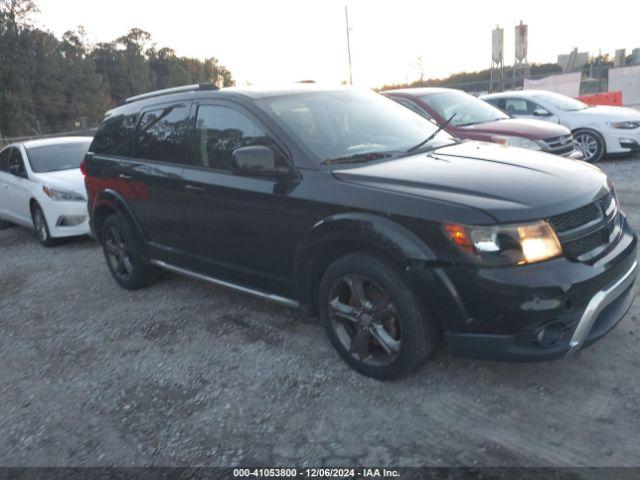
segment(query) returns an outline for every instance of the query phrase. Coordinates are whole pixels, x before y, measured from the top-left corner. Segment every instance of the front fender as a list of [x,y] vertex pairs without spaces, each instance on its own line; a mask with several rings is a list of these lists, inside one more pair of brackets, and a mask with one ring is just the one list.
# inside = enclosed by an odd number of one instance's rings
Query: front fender
[[352,250],[353,246],[371,249],[382,253],[398,262],[404,268],[409,268],[413,265],[423,265],[437,260],[435,254],[423,241],[407,228],[388,218],[368,213],[341,213],[324,219],[314,225],[300,242],[295,255],[294,275],[296,293],[301,303],[310,307],[313,303],[313,291],[319,280],[318,262],[322,263],[321,258],[332,258],[343,250]]

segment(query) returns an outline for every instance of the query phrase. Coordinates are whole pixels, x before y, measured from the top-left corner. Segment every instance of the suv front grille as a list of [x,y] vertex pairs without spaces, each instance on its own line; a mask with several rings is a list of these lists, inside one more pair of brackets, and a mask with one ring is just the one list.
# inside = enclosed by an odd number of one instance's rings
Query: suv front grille
[[619,237],[621,230],[619,212],[615,196],[611,190],[605,196],[594,202],[572,211],[551,217],[549,221],[556,232],[561,243],[565,254],[570,259],[580,261],[589,261],[604,253]]
[[544,149],[549,153],[560,155],[567,155],[571,153],[574,149],[574,140],[572,134],[566,135],[544,139],[543,142],[546,148]]

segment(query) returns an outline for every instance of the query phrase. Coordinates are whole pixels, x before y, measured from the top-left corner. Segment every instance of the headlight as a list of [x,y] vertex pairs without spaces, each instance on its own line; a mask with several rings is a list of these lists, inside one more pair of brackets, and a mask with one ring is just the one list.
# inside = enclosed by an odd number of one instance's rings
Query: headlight
[[613,128],[622,129],[632,129],[639,128],[640,126],[640,121],[621,121],[619,122],[613,122],[610,124]]
[[44,184],[43,189],[45,194],[55,201],[86,201],[85,197],[78,193],[74,192],[50,187]]
[[510,136],[492,136],[494,142],[508,146],[516,147],[534,150],[540,150],[543,148],[539,144],[534,141],[522,137]]
[[505,265],[519,265],[539,262],[551,259],[562,255],[562,247],[552,227],[545,221],[517,225],[487,226],[472,226],[448,223],[444,225],[445,233],[458,248],[480,263],[494,266]]

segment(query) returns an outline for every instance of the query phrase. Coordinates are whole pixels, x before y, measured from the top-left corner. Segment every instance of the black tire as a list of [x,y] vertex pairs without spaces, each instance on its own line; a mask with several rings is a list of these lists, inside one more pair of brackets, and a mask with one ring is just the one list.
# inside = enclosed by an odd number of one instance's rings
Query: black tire
[[583,154],[583,160],[590,163],[600,161],[606,153],[606,145],[603,137],[596,131],[588,129],[580,129],[573,132],[573,136],[576,144]]
[[33,224],[36,236],[40,243],[47,248],[56,246],[60,244],[60,240],[52,237],[44,214],[41,207],[37,204],[34,204],[31,209],[32,219]]
[[[377,256],[363,253],[353,253],[336,260],[325,272],[319,286],[319,309],[322,323],[331,342],[343,359],[355,370],[361,374],[381,380],[388,380],[400,378],[416,370],[437,348],[439,339],[438,330],[423,306],[417,299],[396,265]],[[354,298],[359,296],[367,301],[361,302]],[[380,321],[383,317],[382,312],[386,312],[386,320]],[[361,291],[360,295],[352,293],[357,290]]]
[[104,221],[100,237],[106,262],[113,277],[120,286],[128,290],[135,290],[147,287],[157,278],[158,269],[149,264],[143,252],[139,240],[125,220],[120,215],[115,214],[110,216]]

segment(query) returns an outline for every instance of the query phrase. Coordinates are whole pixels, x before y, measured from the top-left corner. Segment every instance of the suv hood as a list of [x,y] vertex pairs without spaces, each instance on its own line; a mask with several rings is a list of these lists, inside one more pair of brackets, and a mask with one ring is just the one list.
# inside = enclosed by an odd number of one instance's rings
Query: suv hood
[[532,140],[540,140],[567,135],[571,133],[566,127],[549,122],[538,120],[530,120],[509,118],[502,120],[460,127],[459,128],[470,133],[481,133],[501,135],[510,135],[522,137]]
[[[464,142],[456,145],[441,148],[427,154],[419,154],[332,172],[338,179],[408,195],[480,209],[502,223],[542,219],[580,207],[602,196],[610,187],[607,177],[600,169],[584,162],[565,159],[551,154],[481,142]],[[425,216],[430,216],[427,208]]]
[[627,120],[632,121],[640,121],[640,111],[627,107],[609,106],[592,106],[582,110],[575,111],[570,113],[593,117],[609,121],[623,121]]
[[87,194],[83,176],[79,168],[59,171],[42,173],[33,173],[33,177],[44,185],[46,185],[79,193],[86,197]]

